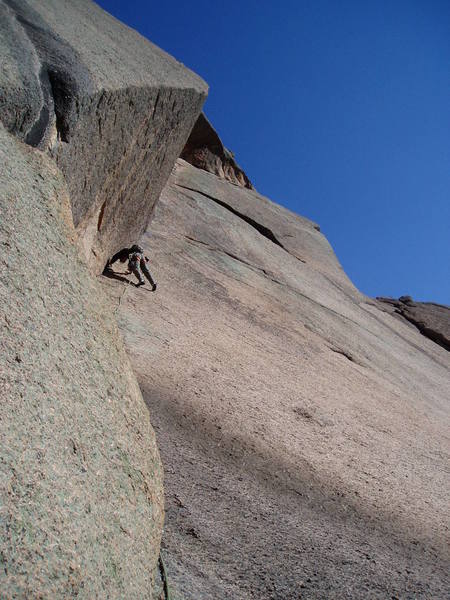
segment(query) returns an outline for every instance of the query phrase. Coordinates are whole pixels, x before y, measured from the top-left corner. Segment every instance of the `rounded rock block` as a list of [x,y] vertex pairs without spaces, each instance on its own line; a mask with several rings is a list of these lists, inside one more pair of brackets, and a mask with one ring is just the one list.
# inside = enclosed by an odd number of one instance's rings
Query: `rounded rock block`
[[62,174],[48,157],[11,137],[0,125],[0,160],[2,167],[0,214],[0,246],[2,250],[2,268],[0,272],[0,395],[2,406],[0,429],[2,459],[0,471],[1,539],[0,589],[4,598],[152,598],[152,573],[157,562],[163,522],[162,468],[148,413],[116,327],[113,309],[76,249],[68,193]]

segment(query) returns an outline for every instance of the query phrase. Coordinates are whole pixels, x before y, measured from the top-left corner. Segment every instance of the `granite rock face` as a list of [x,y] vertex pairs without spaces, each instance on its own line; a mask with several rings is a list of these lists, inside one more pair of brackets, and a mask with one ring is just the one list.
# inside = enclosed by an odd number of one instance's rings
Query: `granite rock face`
[[181,64],[87,0],[0,0],[0,155],[1,175],[0,222],[2,270],[0,274],[0,318],[2,322],[0,377],[2,464],[0,476],[1,522],[1,591],[7,598],[150,598],[162,531],[163,511],[161,465],[147,411],[116,326],[114,310],[90,273],[101,272],[108,256],[125,244],[129,246],[144,231],[158,197],[202,107],[208,89],[205,83]]
[[0,119],[8,130],[29,144],[48,151],[65,175],[70,195],[74,224],[92,271],[101,272],[108,256],[116,250],[133,242],[145,230],[155,203],[186,141],[206,98],[207,86],[200,78],[164,52],[106,13],[90,0],[0,0],[1,50],[6,59],[0,78]]
[[233,153],[224,146],[219,136],[203,113],[201,113],[196,122],[181,154],[180,157],[196,167],[214,174],[223,179],[242,187],[254,189],[249,179],[242,169],[236,163]]
[[151,598],[152,571],[158,557],[163,517],[162,474],[160,460],[148,414],[116,325],[114,310],[77,252],[68,193],[63,177],[50,158],[11,137],[0,125],[0,162],[2,166],[0,214],[1,269],[0,274],[0,395],[2,407],[0,430],[2,457],[0,472],[1,546],[0,588],[4,598]]
[[377,299],[383,306],[387,310],[392,314],[397,315],[417,328],[421,333],[435,342],[450,352],[450,307],[430,302],[416,302],[409,296],[402,296],[397,300],[389,298],[378,297]]
[[[15,139],[0,126],[1,195],[0,372],[2,466],[0,470],[2,593],[9,598],[151,598],[163,520],[162,469],[147,410],[116,326],[116,316],[155,428],[166,469],[166,520],[163,551],[177,599],[404,598],[442,598],[449,590],[448,563],[449,353],[411,326],[412,301],[400,298],[405,323],[385,305],[361,295],[348,279],[317,224],[293,214],[258,194],[200,111],[208,88],[194,73],[86,0],[0,0],[0,46],[4,61],[0,76],[0,120]],[[157,293],[127,284],[124,272],[101,282],[90,275],[101,271],[108,256],[122,246],[129,246],[145,230],[156,200],[170,173],[152,224],[142,240],[158,285]],[[180,159],[172,170],[179,152],[201,170]],[[425,328],[443,331],[429,320]],[[89,265],[78,254],[80,245]]]
[[[171,582],[179,598],[200,599],[397,598],[444,598],[449,588],[448,488],[450,360],[445,350],[359,292],[347,278],[328,243],[315,224],[292,213],[252,191],[231,184],[180,160],[160,198],[151,226],[142,240],[158,285],[157,293],[127,285],[118,310],[119,324],[152,417],[165,470],[166,518],[163,548]],[[104,284],[118,303],[124,282],[104,279]]]

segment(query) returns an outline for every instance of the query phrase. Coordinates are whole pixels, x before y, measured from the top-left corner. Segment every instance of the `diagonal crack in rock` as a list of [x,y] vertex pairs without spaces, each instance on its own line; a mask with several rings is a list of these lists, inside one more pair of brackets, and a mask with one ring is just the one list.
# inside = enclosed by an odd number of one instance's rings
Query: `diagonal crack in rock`
[[243,220],[267,239],[301,262],[305,263],[306,261],[289,252],[284,245],[280,242],[272,231],[268,228],[247,215],[241,213],[225,202],[214,197],[199,190],[186,186],[177,183],[176,185],[181,188],[197,193],[211,200],[224,208]]
[[289,287],[286,283],[280,281],[274,278],[272,274],[268,271],[262,267],[253,264],[249,262],[244,260],[236,255],[216,246],[212,246],[208,243],[186,235],[185,238],[192,242],[207,246],[210,250],[216,252],[220,252],[241,263],[245,265],[254,270],[261,272],[268,278],[275,283]]

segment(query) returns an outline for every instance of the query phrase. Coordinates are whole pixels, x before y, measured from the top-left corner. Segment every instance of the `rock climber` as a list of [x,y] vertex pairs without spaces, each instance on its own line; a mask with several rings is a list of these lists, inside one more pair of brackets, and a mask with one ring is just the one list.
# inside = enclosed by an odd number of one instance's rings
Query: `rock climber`
[[137,277],[139,281],[137,285],[144,285],[145,281],[142,274],[143,273],[148,280],[152,286],[152,291],[155,291],[157,286],[152,277],[146,263],[150,260],[144,255],[144,251],[141,246],[136,245],[131,246],[131,253],[128,260],[128,269]]
[[134,245],[129,248],[124,248],[115,254],[108,262],[106,268],[107,271],[111,271],[112,264],[118,260],[121,262],[128,260],[128,272],[134,274],[138,280],[137,286],[145,285],[145,281],[143,275],[143,273],[152,286],[152,291],[155,291],[157,286],[153,279],[146,263],[150,260],[144,254],[143,248],[138,245]]

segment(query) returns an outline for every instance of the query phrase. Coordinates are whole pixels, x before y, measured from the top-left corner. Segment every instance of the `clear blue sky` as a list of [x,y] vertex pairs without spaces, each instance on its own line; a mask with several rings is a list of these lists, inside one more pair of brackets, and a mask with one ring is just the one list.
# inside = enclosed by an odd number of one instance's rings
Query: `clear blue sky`
[[201,75],[211,87],[204,111],[260,192],[294,211],[318,222],[351,279],[362,291],[371,296],[411,294],[415,299],[450,303],[450,0],[228,0],[224,2],[204,1],[100,0],[100,5]]

